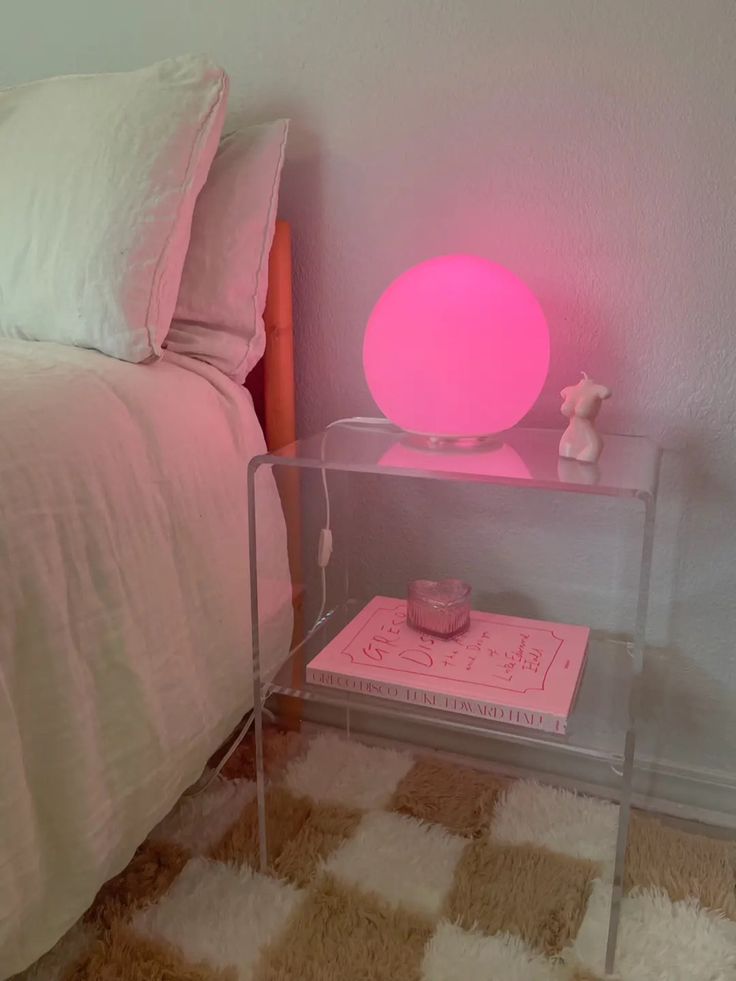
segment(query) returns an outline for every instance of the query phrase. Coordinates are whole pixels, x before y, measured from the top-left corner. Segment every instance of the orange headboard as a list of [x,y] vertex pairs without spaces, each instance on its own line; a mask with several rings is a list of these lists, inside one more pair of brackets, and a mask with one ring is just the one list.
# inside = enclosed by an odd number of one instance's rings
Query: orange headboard
[[269,451],[295,441],[296,435],[294,359],[292,303],[292,267],[290,226],[284,221],[277,221],[269,259],[268,288],[264,315],[266,338],[266,346],[264,358],[248,377],[246,384],[252,394],[258,415],[264,430]]
[[[265,356],[249,375],[246,383],[253,396],[255,407],[264,430],[268,450],[275,450],[294,441],[296,437],[294,356],[292,306],[292,267],[290,227],[285,221],[277,221],[269,259],[269,273],[267,297],[264,315],[266,338]],[[301,640],[303,597],[301,563],[301,533],[299,473],[295,468],[282,468],[275,470],[287,528],[289,560],[294,590],[294,637]],[[289,710],[287,716],[294,725],[298,716]]]
[[[268,291],[264,314],[266,345],[264,357],[250,374],[246,383],[253,396],[255,406],[265,434],[268,450],[275,450],[296,440],[296,431],[292,290],[292,263],[290,226],[284,221],[277,221],[269,259]],[[301,519],[299,470],[282,467],[274,469],[287,527],[289,561],[293,587],[294,619],[293,644],[299,643],[303,635],[303,605],[304,595],[301,556]],[[300,726],[300,705],[284,706],[282,721],[293,729]],[[301,668],[299,660],[294,661],[294,685],[299,683]]]

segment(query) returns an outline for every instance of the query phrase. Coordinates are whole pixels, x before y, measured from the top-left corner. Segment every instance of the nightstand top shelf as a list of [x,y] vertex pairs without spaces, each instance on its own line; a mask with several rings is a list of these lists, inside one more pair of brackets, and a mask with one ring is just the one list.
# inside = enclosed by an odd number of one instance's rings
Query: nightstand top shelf
[[519,427],[499,435],[497,439],[474,449],[429,448],[419,445],[416,440],[388,422],[377,424],[339,422],[312,436],[298,441],[275,452],[256,457],[252,466],[267,464],[504,485],[639,499],[647,502],[656,495],[660,450],[650,439],[641,436],[605,435],[603,452],[597,464],[590,464],[559,458],[558,451],[561,430]]

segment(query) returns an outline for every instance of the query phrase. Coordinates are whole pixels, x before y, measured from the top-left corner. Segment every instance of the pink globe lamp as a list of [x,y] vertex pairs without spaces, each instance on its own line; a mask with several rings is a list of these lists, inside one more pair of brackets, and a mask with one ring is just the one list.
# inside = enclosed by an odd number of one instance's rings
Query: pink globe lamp
[[517,424],[537,400],[548,373],[550,348],[548,327],[539,303],[525,284],[507,269],[479,257],[460,254],[437,257],[416,265],[399,276],[380,297],[370,316],[364,337],[363,360],[366,380],[377,405],[389,419],[404,430],[437,441],[474,441],[506,430]]

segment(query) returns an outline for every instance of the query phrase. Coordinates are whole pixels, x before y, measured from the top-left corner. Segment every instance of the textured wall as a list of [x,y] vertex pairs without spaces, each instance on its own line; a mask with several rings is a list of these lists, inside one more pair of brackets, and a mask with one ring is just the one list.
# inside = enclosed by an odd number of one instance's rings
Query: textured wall
[[[79,0],[6,2],[0,39],[0,85],[53,73],[126,69],[183,50],[206,50],[226,66],[233,80],[233,107],[250,120],[286,113],[294,120],[280,212],[295,226],[300,421],[305,432],[336,416],[375,411],[360,372],[361,333],[372,303],[391,276],[419,259],[448,250],[476,251],[508,265],[532,285],[548,314],[553,336],[553,371],[531,421],[557,425],[558,390],[582,368],[615,387],[615,398],[604,406],[603,425],[623,432],[648,432],[668,447],[657,548],[652,642],[669,650],[670,663],[655,681],[661,697],[647,711],[666,725],[648,746],[659,758],[729,770],[736,747],[735,589],[736,404],[733,323],[735,308],[736,10],[732,0],[291,0]],[[579,586],[580,618],[606,598],[610,566],[624,568],[615,539],[594,559],[587,558],[585,536],[574,522],[564,534],[566,566]],[[535,542],[501,536],[493,588],[502,591],[505,577],[524,589],[524,567],[560,515],[537,504],[529,523]],[[476,503],[452,534],[478,549],[482,506]],[[486,517],[489,527],[511,519],[513,501]]]

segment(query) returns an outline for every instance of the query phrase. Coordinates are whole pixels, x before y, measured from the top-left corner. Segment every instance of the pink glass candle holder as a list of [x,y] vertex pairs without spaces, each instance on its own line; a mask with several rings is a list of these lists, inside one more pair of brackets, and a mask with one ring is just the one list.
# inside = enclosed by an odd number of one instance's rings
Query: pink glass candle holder
[[466,583],[457,579],[447,579],[442,581],[414,580],[408,584],[407,619],[408,625],[419,631],[446,638],[464,631],[469,626],[471,602],[471,587]]

